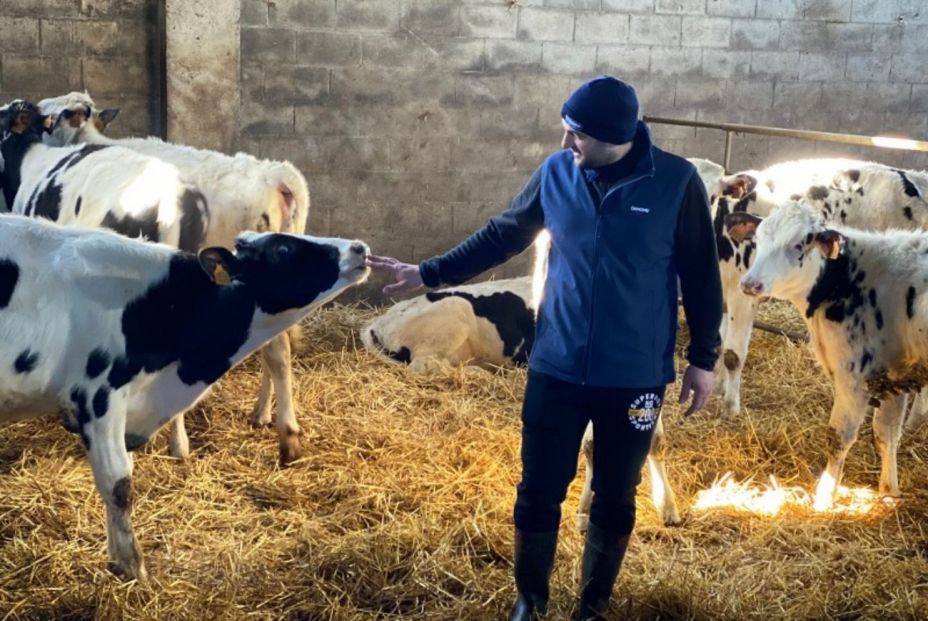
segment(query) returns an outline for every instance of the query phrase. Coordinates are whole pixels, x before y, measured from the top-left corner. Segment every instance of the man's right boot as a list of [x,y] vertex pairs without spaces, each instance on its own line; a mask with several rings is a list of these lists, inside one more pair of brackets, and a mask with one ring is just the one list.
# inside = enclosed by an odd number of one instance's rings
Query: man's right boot
[[536,621],[544,615],[547,607],[549,591],[549,580],[554,561],[558,532],[530,533],[516,529],[515,537],[514,574],[517,591],[517,598],[511,614],[511,621]]

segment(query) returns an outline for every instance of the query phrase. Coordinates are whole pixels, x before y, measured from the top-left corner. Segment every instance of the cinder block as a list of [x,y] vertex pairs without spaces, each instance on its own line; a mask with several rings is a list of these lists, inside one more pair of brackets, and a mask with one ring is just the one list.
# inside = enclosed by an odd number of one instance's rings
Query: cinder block
[[[335,25],[335,0],[274,0],[270,3],[265,0],[258,0],[258,4],[268,4],[268,17],[269,23],[272,27],[293,29],[312,28],[328,28]],[[248,3],[256,0],[243,0]]]
[[667,48],[653,47],[651,52],[650,75],[656,77],[693,77],[701,75],[702,61],[702,49]]
[[361,61],[361,35],[357,34],[319,31],[296,33],[296,59],[299,64],[307,65],[338,66],[358,65]]
[[293,62],[295,57],[295,34],[292,30],[277,28],[268,29],[260,28],[241,28],[241,55],[242,63],[246,64],[250,61],[268,63]]
[[705,15],[706,0],[656,0],[655,13],[660,14],[700,15]]
[[796,80],[799,76],[800,53],[796,51],[781,52],[777,51],[752,51],[751,70],[751,78],[760,80],[775,78],[789,80]]
[[439,35],[455,35],[461,33],[460,8],[457,3],[447,0],[411,0],[403,5],[404,12],[400,19],[401,25],[406,28],[415,32],[421,32]]
[[921,55],[907,54],[899,54],[892,57],[891,65],[890,80],[896,82],[924,83],[926,80],[925,58]]
[[80,21],[74,22],[74,39],[82,54],[93,56],[112,56],[124,59],[138,59],[140,63],[147,49],[144,43],[148,36],[144,23],[126,20],[114,21]]
[[300,136],[349,135],[359,135],[359,121],[361,110],[355,107],[339,106],[334,106],[327,102],[319,104],[295,105],[295,133]]
[[602,0],[602,9],[605,11],[613,11],[625,13],[654,13],[654,0]]
[[511,39],[515,37],[518,17],[518,9],[514,6],[507,6],[503,4],[484,6],[469,6],[461,8],[461,30],[463,35],[474,37],[484,37],[498,39]]
[[802,20],[816,20],[834,22],[850,22],[851,16],[852,0],[801,0],[800,4],[801,16]]
[[823,90],[823,85],[815,83],[787,82],[780,82],[775,85],[773,107],[777,111],[787,111],[783,116],[792,122],[801,119],[803,112],[816,109],[821,105]]
[[269,23],[269,3],[265,0],[241,0],[241,25],[248,26],[267,26]]
[[13,16],[48,17],[78,17],[81,4],[80,0],[3,0],[2,8],[4,15]]
[[141,137],[148,136],[151,132],[151,126],[152,116],[155,112],[152,107],[152,102],[145,89],[138,92],[127,91],[118,96],[111,97],[97,97],[94,91],[90,90],[91,95],[95,96],[95,103],[100,107],[119,108],[120,112],[115,122],[107,128],[107,134],[113,138],[132,137]]
[[[420,171],[447,171],[451,169],[452,153],[452,141],[445,136],[431,137],[422,136],[414,138],[406,137],[393,138],[389,140],[389,156],[386,162],[389,169],[397,172]],[[487,152],[491,150],[487,144]]]
[[596,47],[555,43],[544,43],[542,50],[542,66],[552,72],[564,74],[578,74],[591,73],[595,67],[596,59]]
[[545,0],[544,5],[548,7],[570,9],[578,11],[599,11],[601,6],[600,0]]
[[768,19],[778,19],[789,20],[802,18],[802,6],[803,0],[761,0],[757,2],[756,11],[756,17]]
[[708,0],[706,10],[707,14],[713,16],[742,17],[753,17],[755,14],[757,0]]
[[329,71],[324,68],[288,65],[289,64],[274,64],[265,66],[264,89],[264,100],[275,104],[300,104],[317,103],[325,100],[329,92]]
[[485,42],[481,39],[469,39],[457,37],[425,36],[406,33],[398,33],[394,35],[365,35],[362,39],[362,56],[364,65],[388,67],[407,67],[421,70],[432,69],[444,69],[482,71],[485,57]]
[[804,81],[821,81],[830,82],[843,80],[846,70],[847,55],[843,53],[801,53],[799,63],[799,80]]
[[878,82],[887,82],[889,77],[891,64],[891,55],[867,54],[849,54],[847,61],[846,79],[853,81]]
[[833,52],[838,51],[870,51],[871,45],[872,26],[868,25],[841,23],[782,21],[780,27],[780,49],[787,50],[796,50],[804,52],[823,51]]
[[541,69],[541,42],[492,40],[487,42],[487,69],[493,71],[520,71]]
[[599,45],[597,51],[596,65],[595,72],[611,74],[624,78],[623,79],[646,76],[650,68],[650,48],[646,46],[623,45],[619,46],[605,45]]
[[681,33],[682,17],[673,15],[662,15],[656,16],[632,15],[630,19],[630,25],[629,42],[634,44],[668,46],[679,46],[681,39]]
[[628,38],[629,24],[628,16],[621,14],[599,13],[579,13],[576,17],[574,41],[583,44],[604,44],[613,45],[625,42]]
[[909,110],[914,113],[923,113],[928,112],[928,85],[922,84],[917,84],[912,86],[912,90],[910,100],[910,105]]
[[243,98],[240,104],[239,116],[242,136],[252,138],[266,136],[292,136],[294,128],[294,109],[292,105],[266,102],[256,102]]
[[730,19],[713,17],[687,17],[682,32],[682,46],[687,47],[720,48],[728,48],[730,44],[732,28],[732,23]]
[[925,10],[924,0],[899,0],[900,12],[899,16],[906,24],[919,24],[923,25],[928,24],[928,11]]
[[702,64],[702,72],[704,77],[718,79],[744,79],[750,77],[751,51],[742,50],[723,50],[707,49],[703,51]]
[[901,22],[893,25],[878,24],[873,26],[873,51],[884,53],[909,53],[928,52],[928,26],[911,25]]
[[148,76],[145,67],[137,63],[116,58],[85,58],[82,63],[83,69],[83,86],[95,97],[117,97],[127,93],[133,93],[137,96],[146,96],[148,92]]
[[28,54],[39,52],[39,19],[27,17],[10,17],[0,16],[0,52],[12,52]]
[[37,93],[47,96],[49,85],[54,85],[54,90],[64,92],[79,89],[81,81],[80,61],[73,58],[22,56],[9,53],[3,55],[3,89],[20,97]]
[[522,40],[541,41],[557,41],[565,42],[573,40],[574,26],[574,13],[567,11],[557,10],[522,8],[519,13],[517,37]]
[[894,23],[900,15],[901,9],[900,4],[898,0],[854,0],[851,13],[851,21],[861,23]]
[[454,104],[460,106],[476,109],[485,109],[491,107],[503,107],[511,110],[514,103],[514,86],[510,76],[489,76],[476,74],[478,75],[463,75],[455,78],[455,85]]
[[755,49],[774,50],[778,49],[780,34],[780,23],[774,20],[755,20],[735,19],[732,23],[731,49]]

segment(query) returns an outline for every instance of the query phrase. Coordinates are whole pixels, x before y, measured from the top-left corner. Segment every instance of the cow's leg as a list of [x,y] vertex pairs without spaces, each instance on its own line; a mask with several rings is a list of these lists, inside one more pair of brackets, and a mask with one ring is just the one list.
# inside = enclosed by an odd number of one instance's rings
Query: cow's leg
[[146,575],[142,556],[130,520],[133,498],[131,481],[132,461],[125,445],[125,428],[126,424],[125,397],[117,392],[109,392],[106,398],[95,396],[92,402],[92,413],[82,427],[83,435],[96,486],[104,501],[107,519],[107,546],[110,563],[114,572],[129,579],[144,579]]
[[738,291],[727,296],[727,313],[725,318],[727,322],[724,332],[721,361],[723,366],[722,373],[722,417],[728,419],[738,417],[741,407],[740,397],[742,378],[742,372],[748,351],[757,304],[756,299],[745,295]]
[[169,449],[170,455],[176,458],[183,459],[189,457],[189,440],[185,426],[184,414],[180,413],[171,420],[170,427]]
[[928,418],[928,388],[925,388],[915,395],[909,414],[905,421],[904,431],[911,432],[919,428]]
[[584,486],[580,496],[576,518],[577,522],[577,527],[580,532],[586,532],[589,525],[589,515],[593,497],[592,483],[593,479],[593,432],[592,425],[588,424],[585,430],[581,443],[581,451],[585,461],[585,475]]
[[301,430],[297,421],[292,396],[292,366],[290,342],[286,333],[282,333],[270,341],[261,351],[262,358],[270,375],[277,401],[276,422],[279,439],[279,459],[281,465],[286,465],[299,458],[301,449],[300,440]]
[[880,493],[884,495],[895,496],[899,495],[897,464],[897,452],[907,401],[907,395],[900,395],[883,401],[874,413],[873,424],[874,441],[881,457]]
[[861,425],[867,411],[868,404],[867,392],[863,386],[849,378],[835,377],[835,397],[827,432],[826,447],[828,458],[827,465],[818,482],[815,495],[814,508],[820,511],[828,510],[832,505],[834,492],[841,481],[847,453],[856,440]]
[[665,445],[662,418],[659,417],[652,438],[648,458],[648,462],[651,478],[651,494],[652,500],[665,525],[677,525],[682,522],[675,500],[675,495],[669,481],[664,464]]
[[261,363],[262,372],[258,397],[253,408],[250,418],[250,422],[253,427],[263,427],[271,424],[272,420],[271,410],[272,400],[272,391],[271,372],[265,358],[264,349],[259,356]]

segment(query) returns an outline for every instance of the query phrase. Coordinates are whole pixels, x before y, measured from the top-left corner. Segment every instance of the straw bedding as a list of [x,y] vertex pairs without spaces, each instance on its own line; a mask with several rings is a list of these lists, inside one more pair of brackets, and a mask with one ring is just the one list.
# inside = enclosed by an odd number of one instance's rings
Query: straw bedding
[[[371,310],[336,305],[307,320],[308,349],[297,356],[295,392],[304,431],[304,458],[286,470],[276,466],[276,435],[272,429],[251,430],[246,415],[257,392],[259,366],[251,360],[225,377],[209,397],[187,417],[193,455],[184,463],[167,458],[165,432],[136,456],[134,522],[151,576],[148,584],[122,583],[106,572],[104,513],[78,439],[52,421],[31,421],[0,428],[0,619],[471,619],[503,619],[514,596],[511,574],[511,506],[518,477],[519,407],[525,372],[455,369],[437,377],[418,377],[361,351],[354,335]],[[716,417],[718,403],[686,422],[670,398],[664,412],[669,447],[667,465],[686,522],[679,528],[663,527],[647,497],[647,473],[639,495],[639,524],[615,594],[612,615],[622,619],[928,619],[928,429],[904,437],[899,457],[903,503],[860,519],[792,513],[772,518],[689,510],[694,495],[726,471],[763,482],[772,473],[784,484],[811,487],[824,464],[823,439],[832,395],[805,346],[756,330],[745,376],[743,418],[727,423]],[[577,480],[565,504],[549,619],[565,619],[572,610],[582,541],[573,524],[581,480]],[[845,469],[846,484],[877,486],[879,463],[866,425]],[[802,325],[789,306],[773,303],[762,306],[762,320],[801,331]]]

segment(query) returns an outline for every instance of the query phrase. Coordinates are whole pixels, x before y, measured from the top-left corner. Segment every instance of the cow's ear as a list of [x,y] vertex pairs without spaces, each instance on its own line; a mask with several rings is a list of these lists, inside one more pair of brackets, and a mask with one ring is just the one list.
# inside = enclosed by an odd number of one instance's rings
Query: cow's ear
[[198,259],[202,268],[214,283],[221,286],[229,285],[239,272],[240,263],[238,258],[231,252],[227,249],[222,247],[210,247],[200,251],[198,255]]
[[106,128],[117,116],[120,110],[119,108],[107,108],[100,111],[96,116],[96,126],[99,131],[103,132]]
[[843,235],[833,230],[825,230],[815,235],[814,240],[816,245],[826,259],[833,260],[839,258],[845,249],[846,239]]
[[735,212],[725,216],[725,225],[729,235],[733,240],[739,243],[753,238],[756,232],[757,226],[762,222],[762,218],[746,212]]
[[754,190],[757,184],[757,180],[754,176],[742,173],[723,178],[719,183],[722,195],[731,197],[735,199],[740,199]]
[[32,112],[28,110],[16,110],[13,114],[10,130],[11,131],[16,134],[22,134],[29,130],[35,118]]
[[43,129],[46,133],[51,134],[57,123],[57,115],[43,115],[41,118],[41,125]]

